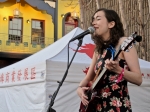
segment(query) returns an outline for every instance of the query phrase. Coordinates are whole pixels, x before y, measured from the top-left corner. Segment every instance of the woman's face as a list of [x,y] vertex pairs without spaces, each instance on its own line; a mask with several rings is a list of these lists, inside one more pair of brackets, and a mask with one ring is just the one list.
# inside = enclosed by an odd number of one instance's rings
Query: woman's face
[[95,35],[98,35],[103,37],[103,40],[108,40],[110,37],[110,28],[112,28],[111,22],[108,22],[105,16],[105,13],[102,11],[97,11],[99,12],[95,13],[92,24],[95,29]]

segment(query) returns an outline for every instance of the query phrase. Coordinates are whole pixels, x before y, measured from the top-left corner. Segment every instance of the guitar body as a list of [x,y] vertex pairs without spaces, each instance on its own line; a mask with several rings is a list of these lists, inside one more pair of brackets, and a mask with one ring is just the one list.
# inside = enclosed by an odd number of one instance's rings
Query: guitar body
[[[102,81],[100,80],[95,87],[95,89],[90,89],[87,91],[85,93],[88,98],[89,103],[88,106],[83,105],[82,101],[80,104],[80,107],[79,112],[96,112],[96,107],[98,103],[99,99],[99,98],[100,97],[96,96],[98,91],[95,90],[99,90],[100,86],[102,83]],[[104,76],[101,78],[102,79]]]
[[79,112],[96,112],[96,106],[98,105],[96,105],[98,102],[99,98],[95,97],[89,102],[88,106],[84,106],[82,102],[81,101],[80,108]]

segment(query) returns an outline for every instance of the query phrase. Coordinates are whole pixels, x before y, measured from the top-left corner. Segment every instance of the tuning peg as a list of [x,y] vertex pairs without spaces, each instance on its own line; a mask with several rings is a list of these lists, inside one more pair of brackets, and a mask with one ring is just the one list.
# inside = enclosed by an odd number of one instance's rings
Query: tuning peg
[[135,38],[135,39],[137,42],[141,42],[142,40],[142,36],[137,35]]
[[126,49],[128,50],[124,50],[127,52],[129,52],[129,49]]
[[129,48],[130,49],[134,46],[130,45]]

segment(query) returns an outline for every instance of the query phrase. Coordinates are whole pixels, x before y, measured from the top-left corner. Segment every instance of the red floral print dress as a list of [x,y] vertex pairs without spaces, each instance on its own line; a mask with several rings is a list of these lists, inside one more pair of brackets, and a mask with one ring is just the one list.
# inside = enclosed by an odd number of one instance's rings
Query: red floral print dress
[[[93,107],[93,111],[91,112],[132,112],[131,107],[131,105],[128,90],[127,85],[127,81],[124,79],[123,79],[118,83],[116,82],[118,77],[118,74],[109,71],[105,73],[102,78],[97,85],[96,88],[97,93],[93,95],[95,96],[93,97],[97,97],[98,99],[99,100],[95,103],[95,107]],[[94,69],[95,73],[99,67],[104,65],[101,64],[104,62],[104,58],[106,54],[107,51],[105,50],[103,54],[104,55],[99,56],[97,63]],[[125,60],[120,59],[119,63],[122,68],[125,68],[126,66]]]

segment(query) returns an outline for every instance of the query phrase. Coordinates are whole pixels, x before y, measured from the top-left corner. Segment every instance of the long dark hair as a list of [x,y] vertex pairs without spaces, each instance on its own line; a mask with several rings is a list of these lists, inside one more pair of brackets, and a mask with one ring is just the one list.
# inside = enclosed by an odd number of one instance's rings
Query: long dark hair
[[113,21],[115,22],[115,26],[114,27],[110,29],[110,38],[109,40],[105,42],[99,35],[93,35],[92,38],[95,44],[96,44],[96,48],[95,49],[98,53],[102,53],[105,48],[109,46],[107,45],[111,45],[110,44],[114,47],[118,44],[119,40],[119,38],[123,37],[124,35],[123,24],[122,24],[118,15],[114,10],[104,9],[106,8],[100,8],[102,9],[98,9],[94,14],[92,17],[92,20],[94,16],[97,12],[102,11],[105,13],[105,16],[108,22],[112,22]]

